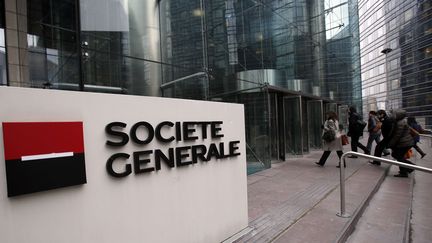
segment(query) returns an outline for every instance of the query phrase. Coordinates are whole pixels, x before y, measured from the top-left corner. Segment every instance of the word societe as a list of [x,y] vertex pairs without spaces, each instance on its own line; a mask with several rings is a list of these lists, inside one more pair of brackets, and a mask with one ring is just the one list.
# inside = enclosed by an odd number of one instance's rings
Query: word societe
[[[160,123],[155,127],[146,121],[139,121],[130,127],[129,134],[125,132],[127,124],[122,122],[112,122],[105,126],[105,133],[116,139],[106,141],[106,145],[112,147],[122,147],[128,144],[130,140],[137,145],[146,145],[150,143],[155,139],[164,144],[183,141],[192,141],[209,139],[214,140],[224,137],[221,126],[223,121],[201,121],[179,122],[164,121]],[[133,170],[135,174],[145,173],[160,170],[162,162],[166,164],[169,168],[185,166],[198,163],[198,161],[207,162],[213,158],[218,159],[233,157],[240,155],[238,151],[240,141],[229,141],[226,151],[224,142],[212,143],[208,146],[201,144],[177,147],[171,147],[163,151],[160,149],[136,151],[132,153],[133,163]],[[114,170],[113,165],[115,161],[122,160],[127,160],[132,156],[127,153],[116,153],[108,158],[106,165],[107,172],[114,177],[126,177],[132,173],[132,165],[126,162],[121,172]],[[151,162],[150,155],[153,155],[154,163],[154,167],[148,166]]]

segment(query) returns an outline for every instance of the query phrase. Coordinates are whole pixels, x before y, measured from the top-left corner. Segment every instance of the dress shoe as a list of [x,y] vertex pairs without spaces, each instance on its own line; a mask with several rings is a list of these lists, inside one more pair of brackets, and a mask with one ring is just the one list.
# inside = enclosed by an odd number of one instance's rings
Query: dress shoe
[[325,166],[324,165],[319,163],[320,162],[316,162],[314,163],[321,167]]
[[366,150],[365,153],[366,155],[370,155],[370,150]]
[[425,154],[423,154],[422,153],[421,158],[423,158],[427,155]]
[[388,153],[384,153],[383,156],[387,156],[391,154],[387,152]]
[[397,173],[399,174],[395,174],[394,177],[399,177],[404,178],[408,177],[408,174],[404,173]]

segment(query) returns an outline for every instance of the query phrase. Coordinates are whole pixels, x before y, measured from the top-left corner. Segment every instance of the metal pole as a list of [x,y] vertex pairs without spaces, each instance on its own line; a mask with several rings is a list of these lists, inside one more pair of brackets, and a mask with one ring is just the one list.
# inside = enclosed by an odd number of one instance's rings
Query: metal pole
[[[352,215],[347,214],[345,211],[345,170],[346,158],[345,160],[346,153],[341,156],[341,161],[339,166],[340,168],[340,195],[341,203],[340,207],[341,207],[340,213],[337,213],[337,216],[344,218],[348,218]],[[342,163],[343,161],[343,165]]]
[[209,66],[208,62],[207,43],[207,36],[206,15],[206,11],[205,4],[204,0],[200,0],[201,20],[201,29],[202,45],[203,65],[203,70],[205,74],[204,87],[204,100],[209,100],[209,93],[210,95],[209,88]]

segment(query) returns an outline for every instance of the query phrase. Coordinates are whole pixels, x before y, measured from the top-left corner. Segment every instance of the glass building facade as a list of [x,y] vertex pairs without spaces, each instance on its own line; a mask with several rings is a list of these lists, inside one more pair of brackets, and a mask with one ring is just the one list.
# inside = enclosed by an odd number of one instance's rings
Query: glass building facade
[[6,1],[3,19],[8,38],[0,48],[6,49],[7,60],[19,57],[4,65],[10,75],[8,79],[4,78],[2,84],[16,86],[156,96],[242,103],[245,109],[248,173],[271,167],[271,163],[302,155],[321,146],[321,126],[326,111],[337,111],[341,117],[341,123],[345,124],[347,104],[362,107],[357,0],[349,0],[186,0],[20,0],[16,1]]
[[400,0],[380,1],[359,1],[361,58],[362,68],[364,113],[370,110],[384,109],[388,110],[400,108],[406,109],[409,116],[415,116],[420,123],[430,129],[432,125],[432,87],[431,83],[432,65],[431,53],[432,49],[432,1],[425,0],[405,1]]

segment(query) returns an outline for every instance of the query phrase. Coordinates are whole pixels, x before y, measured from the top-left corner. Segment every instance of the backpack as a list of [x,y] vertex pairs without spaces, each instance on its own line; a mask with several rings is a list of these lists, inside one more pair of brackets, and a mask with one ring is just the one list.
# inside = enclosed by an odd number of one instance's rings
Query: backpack
[[374,117],[376,124],[374,128],[373,127],[372,132],[376,133],[377,132],[381,129],[382,124],[380,120],[379,122],[379,119],[375,117]]
[[358,134],[362,134],[367,124],[366,122],[360,119],[358,120],[357,121],[356,125],[356,129],[358,133]]

